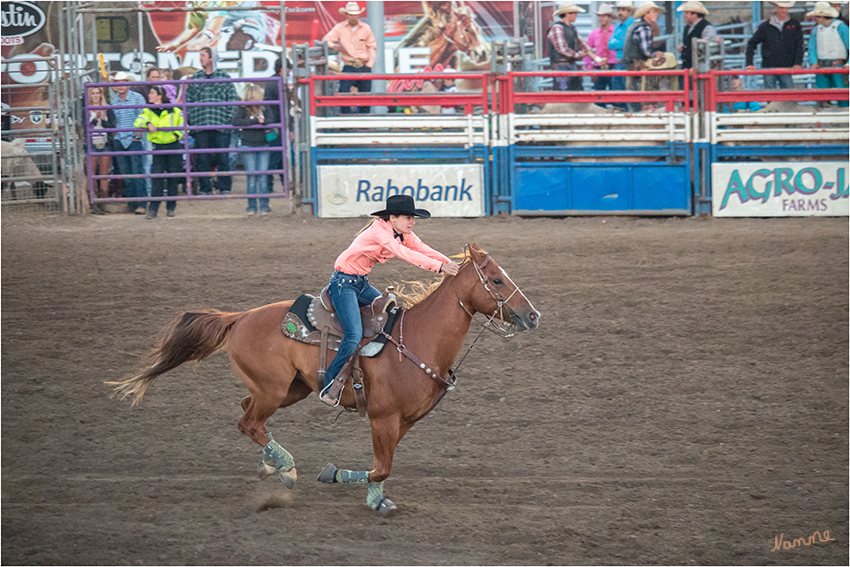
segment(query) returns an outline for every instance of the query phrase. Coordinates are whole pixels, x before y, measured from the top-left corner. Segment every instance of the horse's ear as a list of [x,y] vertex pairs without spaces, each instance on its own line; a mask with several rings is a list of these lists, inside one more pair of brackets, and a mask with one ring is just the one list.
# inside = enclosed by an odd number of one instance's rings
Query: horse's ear
[[480,263],[484,254],[482,250],[474,243],[468,244],[468,246],[471,257],[477,262],[475,263]]

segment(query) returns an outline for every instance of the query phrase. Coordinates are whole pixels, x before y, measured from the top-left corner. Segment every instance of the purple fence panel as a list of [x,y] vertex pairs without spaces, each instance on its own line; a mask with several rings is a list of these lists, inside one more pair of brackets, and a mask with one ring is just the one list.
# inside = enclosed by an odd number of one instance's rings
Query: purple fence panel
[[[274,76],[266,78],[238,79],[183,79],[172,81],[137,81],[133,85],[156,85],[175,84],[180,85],[179,101],[171,104],[125,105],[121,108],[180,108],[187,123],[188,119],[187,108],[225,106],[235,107],[252,105],[269,106],[277,104],[280,112],[280,122],[244,127],[227,124],[203,126],[194,126],[185,123],[180,127],[156,128],[162,132],[177,131],[182,132],[183,150],[115,151],[97,152],[101,156],[152,155],[180,154],[184,156],[185,171],[180,173],[140,174],[105,174],[95,175],[93,165],[92,131],[86,127],[86,146],[87,180],[90,202],[94,203],[199,200],[258,198],[257,194],[193,195],[191,179],[198,177],[213,177],[281,174],[283,178],[283,192],[263,194],[263,198],[288,198],[289,190],[286,172],[287,168],[286,145],[287,136],[285,114],[285,83],[281,76]],[[266,83],[270,81],[278,82],[278,100],[258,101],[208,102],[187,103],[185,99],[186,87],[193,83]],[[281,152],[283,168],[252,171],[193,171],[190,157],[195,154],[232,153],[254,152],[259,151]],[[96,181],[103,179],[133,179],[138,178],[184,178],[186,195],[171,196],[119,197],[98,197],[95,190]],[[190,148],[189,139],[192,131],[226,131],[252,129],[276,129],[280,131],[279,144],[274,146],[197,149]],[[112,109],[111,105],[89,106],[88,89],[114,86],[114,83],[86,83],[84,87],[84,115],[88,123],[89,111]],[[100,128],[97,133],[145,132],[139,128]]]

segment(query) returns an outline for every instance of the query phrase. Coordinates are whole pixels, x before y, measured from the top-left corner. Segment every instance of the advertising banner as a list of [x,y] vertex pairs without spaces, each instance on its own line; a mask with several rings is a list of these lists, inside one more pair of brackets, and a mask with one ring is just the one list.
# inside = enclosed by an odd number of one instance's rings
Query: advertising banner
[[434,217],[475,217],[485,215],[485,199],[483,166],[474,164],[453,164],[449,165],[386,165],[364,166],[318,166],[319,185],[318,190],[319,216],[325,218],[344,218],[365,216],[382,209],[388,196],[399,194],[411,195],[419,208],[426,208]]
[[781,217],[804,216],[848,216],[850,209],[848,205],[848,162],[759,162],[755,163],[724,163],[712,165],[712,203],[713,215],[717,217]]

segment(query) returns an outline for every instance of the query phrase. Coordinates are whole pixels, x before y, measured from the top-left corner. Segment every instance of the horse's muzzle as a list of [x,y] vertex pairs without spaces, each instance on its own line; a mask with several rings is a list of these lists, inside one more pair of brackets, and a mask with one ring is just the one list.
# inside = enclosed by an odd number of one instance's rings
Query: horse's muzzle
[[517,313],[516,311],[512,311],[510,319],[511,321],[516,327],[518,331],[531,330],[537,328],[539,325],[540,313],[534,309],[530,309],[527,313]]

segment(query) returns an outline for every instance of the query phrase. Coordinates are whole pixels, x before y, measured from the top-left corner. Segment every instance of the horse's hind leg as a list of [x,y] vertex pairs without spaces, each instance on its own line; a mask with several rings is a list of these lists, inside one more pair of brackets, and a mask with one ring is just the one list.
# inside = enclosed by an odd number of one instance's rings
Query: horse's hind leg
[[264,424],[267,419],[280,407],[281,399],[252,395],[242,401],[247,407],[245,413],[238,423],[238,427],[241,432],[263,447],[263,456],[258,468],[258,474],[262,480],[277,472],[282,482],[289,488],[293,488],[297,478],[297,471],[294,466],[294,459],[291,454],[274,440],[266,430]]

